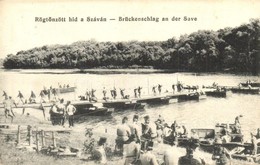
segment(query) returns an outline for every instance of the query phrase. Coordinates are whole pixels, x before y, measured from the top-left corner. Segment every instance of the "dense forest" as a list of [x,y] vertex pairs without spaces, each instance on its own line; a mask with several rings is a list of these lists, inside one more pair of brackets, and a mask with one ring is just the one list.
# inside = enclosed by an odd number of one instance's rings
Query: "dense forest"
[[69,45],[55,45],[39,47],[24,51],[20,51],[15,55],[11,54],[6,57],[3,64],[6,69],[23,68],[120,68],[143,67],[149,67],[159,69],[171,69],[175,71],[213,72],[218,71],[247,72],[251,72],[255,74],[259,73],[260,21],[260,19],[251,19],[248,24],[244,24],[234,28],[226,28],[216,31],[202,30],[189,34],[182,35],[179,39],[171,38],[166,41],[156,41],[142,42],[138,41],[120,42],[97,42],[92,40],[76,42]]

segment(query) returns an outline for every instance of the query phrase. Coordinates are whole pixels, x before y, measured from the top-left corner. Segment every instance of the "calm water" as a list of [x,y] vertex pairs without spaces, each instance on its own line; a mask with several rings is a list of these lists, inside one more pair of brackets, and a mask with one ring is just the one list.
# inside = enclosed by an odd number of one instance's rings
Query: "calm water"
[[[185,84],[202,86],[203,85],[210,85],[214,82],[216,82],[220,85],[235,86],[240,82],[244,82],[249,79],[253,80],[260,81],[260,78],[256,76],[240,76],[228,74],[205,74],[183,73],[157,74],[108,74],[104,75],[98,74],[49,74],[43,73],[31,74],[15,71],[6,71],[0,70],[0,94],[4,90],[15,99],[18,94],[18,89],[22,92],[26,98],[29,98],[31,90],[32,90],[38,95],[43,86],[47,87],[57,87],[58,83],[62,84],[69,84],[72,86],[77,86],[77,90],[76,93],[67,95],[60,95],[60,97],[73,100],[77,98],[78,95],[83,95],[87,89],[97,89],[96,96],[101,98],[103,86],[108,90],[111,90],[114,86],[118,89],[123,88],[127,89],[125,93],[133,96],[133,89],[139,86],[143,86],[142,95],[152,94],[151,89],[153,85],[162,84],[163,86],[163,92],[167,90],[171,91],[171,85],[179,80]],[[85,123],[81,123],[88,125],[91,123],[102,129],[106,128],[113,130],[116,128],[116,124],[121,123],[122,116],[129,116],[130,119],[135,113],[144,114],[149,114],[153,120],[156,120],[160,113],[170,125],[175,120],[180,123],[186,125],[187,129],[194,128],[213,128],[216,123],[234,123],[234,118],[238,115],[244,115],[241,119],[242,127],[246,137],[249,137],[250,132],[255,132],[258,127],[260,127],[260,95],[255,95],[233,94],[229,92],[226,98],[216,98],[208,97],[204,100],[178,103],[173,103],[168,105],[153,107],[146,107],[145,111],[127,111],[114,113],[112,117],[108,118],[101,117],[91,118],[87,118]],[[32,110],[27,110],[32,114],[42,119],[42,115],[40,111]],[[62,73],[61,69],[58,73]]]

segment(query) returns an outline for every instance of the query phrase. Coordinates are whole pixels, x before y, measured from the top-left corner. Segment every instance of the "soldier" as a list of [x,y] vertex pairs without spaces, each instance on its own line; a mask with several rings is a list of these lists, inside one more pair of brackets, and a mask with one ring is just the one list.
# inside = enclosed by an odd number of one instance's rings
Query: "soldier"
[[[18,96],[16,96],[20,99],[18,100],[21,101],[24,105],[24,98],[23,94],[19,91]],[[18,103],[19,103],[19,102],[18,101]]]
[[156,95],[156,87],[158,86],[153,86],[152,89],[153,94]]
[[126,89],[120,89],[120,93],[123,100],[125,98],[124,91]]
[[36,103],[35,98],[36,100],[36,96],[34,92],[32,90],[31,93],[29,100],[30,103]]
[[172,87],[173,93],[175,93],[175,84],[173,84]]
[[153,141],[157,136],[157,134],[156,130],[152,128],[152,126],[150,122],[150,118],[147,114],[144,118],[145,122],[144,120],[144,123],[142,123],[142,134],[141,138],[142,140],[141,149],[143,150],[147,149],[147,145],[148,143]]
[[117,91],[115,87],[114,86],[114,91],[113,89],[114,95],[114,99],[116,99],[117,95]]
[[95,95],[95,91],[97,90],[92,89],[91,92],[91,101],[92,101],[96,102],[97,100],[96,96]]
[[5,100],[3,101],[5,112],[5,117],[7,118],[8,116],[11,117],[11,122],[13,122],[13,119],[15,115],[14,114],[12,110],[14,104],[17,108],[16,102],[15,104],[14,100],[10,97],[8,98],[7,94],[5,97]]
[[58,118],[58,122],[59,120],[60,125],[64,126],[65,120],[66,119],[65,112],[65,107],[63,103],[64,103],[64,99],[61,99],[59,103],[59,104],[56,105],[57,109],[58,114],[59,112]]
[[117,131],[116,146],[117,151],[121,154],[123,154],[123,145],[128,141],[131,134],[131,132],[130,128],[128,124],[128,118],[126,117],[125,116],[122,120],[122,124],[118,126]]
[[90,101],[90,93],[87,88],[85,95],[86,99],[86,100]]
[[69,123],[69,127],[73,127],[74,125],[74,115],[76,111],[75,105],[74,107],[71,103],[71,101],[67,101],[66,109],[66,113],[68,117]]
[[114,98],[114,90],[112,89],[111,91],[110,89],[111,97]]
[[160,95],[161,93],[162,85],[160,84],[158,84],[158,91]]
[[135,98],[137,98],[137,90],[139,89],[135,88],[134,91]]
[[141,96],[141,91],[142,87],[139,86],[138,89],[138,95],[140,99]]

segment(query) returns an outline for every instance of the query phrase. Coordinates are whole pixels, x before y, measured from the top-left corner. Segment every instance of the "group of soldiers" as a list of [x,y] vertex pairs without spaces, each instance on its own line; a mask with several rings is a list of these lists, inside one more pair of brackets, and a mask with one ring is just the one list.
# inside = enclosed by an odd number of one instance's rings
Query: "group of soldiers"
[[[203,165],[208,164],[213,162],[205,159],[203,155],[199,154],[197,149],[200,145],[200,142],[198,134],[194,129],[189,136],[184,125],[180,125],[175,121],[169,126],[160,114],[156,121],[152,122],[148,115],[144,116],[144,122],[139,125],[139,115],[134,115],[131,123],[128,121],[128,117],[123,117],[122,122],[117,128],[117,136],[115,140],[116,142],[115,153],[124,158],[124,165],[159,165],[159,161],[161,165],[171,165],[175,164],[184,165]],[[232,152],[226,149],[223,145],[223,143],[226,143],[224,135],[220,136],[216,136],[214,140],[213,147],[212,160],[218,165],[227,165],[231,162],[232,156]],[[181,138],[185,139],[185,144],[181,146],[186,148],[186,154],[180,157],[176,156],[175,150],[172,148],[165,149],[163,157],[163,162],[157,158],[153,151],[155,143],[163,143],[172,145],[177,145],[177,138]],[[106,164],[106,156],[105,151],[99,154],[96,152],[100,152],[104,149],[103,146],[106,142],[107,138],[106,137],[102,137],[98,146],[98,150],[93,153],[99,155],[99,157],[96,157],[101,163]],[[259,142],[260,138],[260,129],[258,129],[256,135],[253,135],[255,139]],[[239,118],[242,116],[238,116],[235,120],[236,123],[239,123]],[[182,144],[178,144],[179,147]]]
[[156,87],[157,89],[159,94],[161,94],[162,90],[162,85],[160,84],[157,85],[152,87],[152,91],[155,96],[157,92],[156,91]]
[[65,127],[65,123],[67,119],[69,123],[69,127],[73,127],[74,125],[74,115],[76,112],[76,108],[71,103],[71,101],[67,101],[66,105],[64,105],[64,99],[60,99],[60,101],[58,102],[53,101],[53,105],[51,106],[50,113],[50,119],[53,125],[60,125],[64,127]]
[[[80,96],[80,99],[83,100],[87,100],[91,102],[96,102],[97,100],[97,98],[95,94],[96,90],[94,89],[90,89],[92,90],[87,90],[85,94],[85,96]],[[117,100],[118,93],[116,88],[114,86],[114,88],[110,90],[111,98],[115,100],[116,98]],[[125,93],[125,89],[123,88],[119,88],[120,93],[121,97],[121,99],[129,99],[130,95],[126,95]],[[141,91],[142,87],[138,86],[140,87],[135,88],[134,91],[135,98],[141,97]],[[109,97],[107,95],[107,91],[105,87],[104,87],[102,91],[103,99],[104,101],[105,99],[105,101],[109,99]]]
[[[11,97],[13,96],[8,96],[6,92],[4,91],[3,90],[3,95],[2,95],[4,98],[3,102],[5,113],[5,118],[6,120],[9,116],[11,119],[11,121],[12,123],[15,116],[14,111],[13,113],[13,108],[18,106],[16,105],[19,104],[21,102],[23,104],[27,103],[27,101],[24,97],[22,93],[19,90],[18,92],[18,96],[17,94],[18,100],[18,102],[14,102],[16,101]],[[29,98],[29,101],[32,101],[36,97],[34,93],[33,92],[32,90],[31,95]],[[25,108],[23,108],[23,115],[25,111]]]
[[[161,142],[161,140],[166,144],[175,145],[176,137],[187,137],[187,131],[185,127],[178,125],[176,121],[170,126],[166,123],[161,115],[159,115],[159,118],[153,123],[148,115],[144,116],[144,122],[139,125],[139,116],[134,114],[132,123],[128,124],[128,120],[127,116],[122,119],[122,124],[118,126],[117,130],[116,147],[116,153],[121,154],[125,159],[125,164],[129,165],[130,164],[139,164],[144,165],[148,164],[159,165],[156,156],[152,153],[153,147],[155,142]],[[186,155],[179,158],[179,164],[183,165],[190,161],[196,162],[202,164],[203,164],[203,161],[195,159],[192,156],[196,148],[195,144],[197,139],[196,136],[192,136],[192,140],[186,145],[187,151]],[[176,162],[170,154],[175,154],[172,152],[166,151],[164,157],[164,164],[167,165],[175,164]]]
[[[70,101],[69,100],[65,106],[64,103],[64,99],[60,99],[56,100],[52,100],[53,104],[51,107],[50,112],[50,118],[53,125],[58,124],[64,126],[66,119],[68,119],[70,128],[71,127],[74,126],[74,115],[76,111],[76,108],[72,105]],[[6,120],[9,116],[11,119],[11,121],[12,123],[15,116],[15,115],[13,111],[13,108],[18,106],[17,105],[20,103],[24,104],[28,103],[23,94],[19,90],[18,92],[17,99],[18,97],[18,102],[14,102],[16,101],[10,96],[9,97],[5,91],[3,91],[3,95],[4,99],[3,103],[5,111],[5,116]],[[29,103],[36,103],[35,98],[36,100],[36,96],[34,92],[32,90],[29,99]],[[25,108],[23,108],[23,115],[25,111]]]

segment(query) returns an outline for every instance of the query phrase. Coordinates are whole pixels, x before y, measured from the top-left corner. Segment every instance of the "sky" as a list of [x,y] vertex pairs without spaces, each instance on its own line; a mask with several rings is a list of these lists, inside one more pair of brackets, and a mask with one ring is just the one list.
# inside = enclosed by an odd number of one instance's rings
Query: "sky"
[[[27,50],[35,47],[39,47],[44,45],[61,44],[70,44],[77,41],[89,40],[104,41],[128,41],[132,40],[145,41],[162,41],[174,37],[178,38],[180,35],[187,34],[201,30],[216,30],[227,27],[235,27],[245,23],[249,23],[250,18],[260,18],[260,0],[249,0],[245,1],[239,0],[213,0],[209,2],[205,0],[200,0],[194,1],[190,0],[160,1],[149,1],[143,0],[123,1],[116,0],[108,2],[106,1],[75,1],[71,2],[66,0],[60,1],[39,0],[35,1],[20,1],[0,0],[0,58],[5,58],[7,54],[15,54],[21,50]],[[119,21],[119,17],[158,17],[160,22],[150,21],[140,21],[126,22]],[[44,23],[35,21],[35,17],[61,17],[66,19],[66,22],[50,22]],[[87,17],[102,17],[108,20],[105,22],[89,22],[85,21]],[[193,18],[197,17],[197,21],[183,21],[184,16]],[[77,17],[79,22],[69,22],[69,17]],[[181,17],[180,21],[171,21],[172,17]],[[169,18],[169,21],[161,21],[162,17]],[[80,21],[82,17],[84,21]]]

